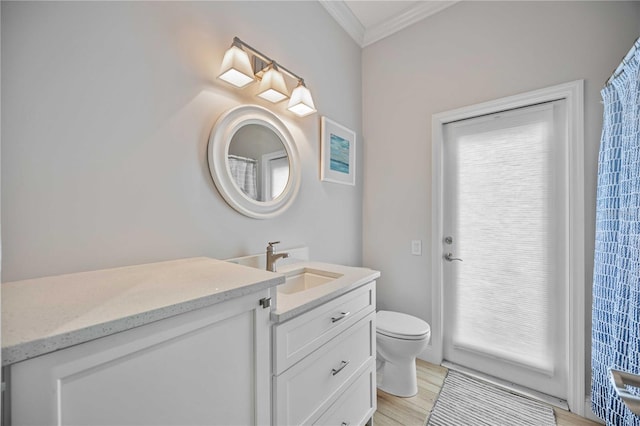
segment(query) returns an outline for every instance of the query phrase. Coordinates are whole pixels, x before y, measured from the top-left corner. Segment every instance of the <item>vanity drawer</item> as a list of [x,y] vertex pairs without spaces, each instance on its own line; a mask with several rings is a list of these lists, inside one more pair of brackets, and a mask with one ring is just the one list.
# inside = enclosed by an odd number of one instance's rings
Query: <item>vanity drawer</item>
[[274,328],[274,346],[275,350],[274,363],[274,374],[280,374],[331,339],[370,313],[375,311],[375,282],[371,282],[281,324],[277,324]]
[[369,363],[368,367],[345,391],[337,400],[314,424],[318,426],[341,426],[348,425],[353,426],[362,425],[372,417],[376,409],[376,378],[375,361],[373,358]]
[[375,313],[371,313],[366,317],[318,350],[279,376],[274,377],[274,393],[276,397],[274,403],[274,423],[278,425],[293,425],[308,424],[332,403],[352,383],[354,379],[375,361]]

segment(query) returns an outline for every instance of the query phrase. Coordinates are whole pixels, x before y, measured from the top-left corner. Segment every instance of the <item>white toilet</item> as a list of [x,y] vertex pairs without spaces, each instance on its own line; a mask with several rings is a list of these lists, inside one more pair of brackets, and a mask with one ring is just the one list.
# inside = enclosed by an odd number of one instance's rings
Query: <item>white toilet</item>
[[389,311],[378,311],[376,315],[377,372],[377,387],[383,391],[401,397],[410,397],[417,394],[417,383],[415,358],[428,344],[430,337],[430,326],[425,321],[407,314]]

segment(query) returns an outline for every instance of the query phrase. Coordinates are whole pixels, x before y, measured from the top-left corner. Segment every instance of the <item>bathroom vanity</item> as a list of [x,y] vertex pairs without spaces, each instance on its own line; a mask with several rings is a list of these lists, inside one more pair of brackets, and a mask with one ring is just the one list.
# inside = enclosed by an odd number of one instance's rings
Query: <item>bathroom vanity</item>
[[379,277],[379,272],[363,268],[353,268],[336,265],[311,262],[304,262],[280,268],[287,278],[286,284],[277,288],[276,308],[271,314],[273,321],[273,424],[278,425],[362,425],[371,418],[376,408],[375,343],[375,278]]
[[269,310],[262,307],[260,301],[269,297],[270,289],[284,281],[283,277],[267,272],[206,258],[195,258],[16,282],[3,284],[2,313],[3,364],[5,368],[9,402],[3,406],[12,424],[48,425],[59,424],[175,424],[267,424],[270,420],[270,405],[263,395],[269,395],[270,379],[269,351],[270,329]]
[[[286,266],[277,274],[210,258],[196,258],[35,279],[2,284],[2,352],[4,377],[3,424],[83,424],[241,425],[276,424],[362,424],[370,419],[375,409],[375,279],[380,273],[366,269],[311,263]],[[313,277],[320,274],[320,284]]]

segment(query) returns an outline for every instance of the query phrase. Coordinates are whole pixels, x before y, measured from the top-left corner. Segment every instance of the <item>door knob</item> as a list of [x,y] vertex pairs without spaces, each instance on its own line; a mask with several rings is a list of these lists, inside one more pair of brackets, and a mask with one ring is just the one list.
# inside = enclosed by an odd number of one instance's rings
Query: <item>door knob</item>
[[462,261],[462,259],[461,258],[457,258],[453,257],[453,254],[449,252],[444,255],[444,259],[450,262],[455,261]]

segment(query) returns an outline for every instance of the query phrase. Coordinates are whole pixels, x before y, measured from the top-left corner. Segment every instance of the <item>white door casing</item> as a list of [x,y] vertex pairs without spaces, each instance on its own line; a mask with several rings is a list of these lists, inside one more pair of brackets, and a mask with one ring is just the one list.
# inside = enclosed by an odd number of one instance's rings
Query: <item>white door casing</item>
[[567,114],[567,138],[568,142],[567,165],[568,202],[567,207],[568,239],[565,256],[569,261],[566,270],[568,289],[566,304],[566,349],[568,357],[567,388],[567,400],[570,410],[583,416],[585,407],[585,359],[584,355],[585,339],[584,222],[583,94],[583,80],[572,82],[521,94],[437,114],[432,117],[432,259],[432,316],[431,320],[432,336],[431,344],[424,355],[429,362],[440,363],[443,359],[443,250],[442,241],[445,236],[443,226],[443,203],[444,199],[443,156],[444,127],[447,123],[561,99],[566,100]]

